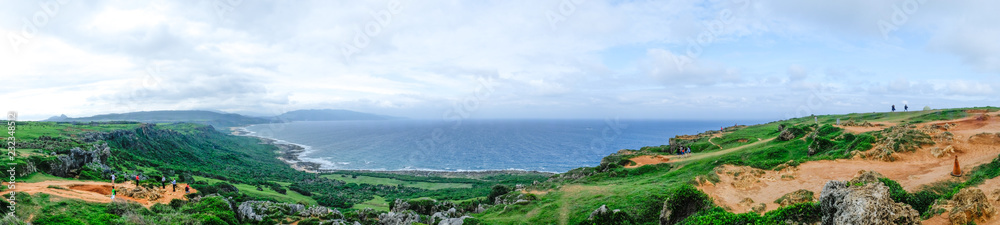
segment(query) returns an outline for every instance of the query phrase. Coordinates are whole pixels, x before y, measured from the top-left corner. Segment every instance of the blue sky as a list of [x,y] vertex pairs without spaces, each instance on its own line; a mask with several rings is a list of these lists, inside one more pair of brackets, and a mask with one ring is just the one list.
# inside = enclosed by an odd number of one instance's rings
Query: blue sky
[[19,110],[22,119],[41,119],[60,114],[76,117],[133,111],[203,109],[257,115],[272,115],[296,109],[335,108],[415,118],[438,119],[459,114],[465,118],[609,118],[774,120],[813,114],[885,111],[892,105],[908,104],[914,109],[996,105],[1000,71],[1000,16],[995,11],[1000,3],[982,1],[887,0],[803,1],[784,0],[646,1],[549,0],[539,1],[426,1],[396,0],[356,1],[16,1],[4,0],[0,12],[0,81],[7,86],[0,90],[0,110]]

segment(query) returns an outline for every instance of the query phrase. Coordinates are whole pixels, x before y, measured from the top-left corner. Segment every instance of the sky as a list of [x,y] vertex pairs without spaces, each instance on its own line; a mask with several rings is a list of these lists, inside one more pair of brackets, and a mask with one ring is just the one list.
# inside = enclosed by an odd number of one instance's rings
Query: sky
[[818,1],[784,0],[647,1],[543,0],[457,1],[452,0],[288,1],[207,0],[203,1],[0,0],[0,103],[0,110],[18,112],[21,120],[39,120],[62,114],[72,117],[151,110],[209,110],[263,116],[301,109],[344,109],[402,117],[430,119],[449,118],[612,118],[721,120],[730,119],[775,120],[818,114],[888,111],[892,105],[914,109],[997,105],[1000,71],[1000,1],[868,0]]

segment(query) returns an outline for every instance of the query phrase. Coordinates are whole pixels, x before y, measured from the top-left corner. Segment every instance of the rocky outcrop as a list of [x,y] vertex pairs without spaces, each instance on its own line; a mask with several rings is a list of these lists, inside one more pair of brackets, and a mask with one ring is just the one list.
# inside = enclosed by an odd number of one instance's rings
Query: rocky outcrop
[[523,204],[527,204],[534,200],[539,199],[533,194],[528,194],[520,192],[515,192],[511,192],[500,196],[497,196],[493,203],[496,205]]
[[799,203],[808,202],[812,202],[814,199],[814,194],[812,191],[801,189],[796,191],[786,194],[774,201],[778,204],[782,207]]
[[412,211],[406,211],[408,212],[397,213],[393,212],[383,213],[378,216],[380,223],[384,225],[407,225],[415,223],[420,222],[420,216],[416,213]]
[[237,217],[241,220],[249,220],[260,221],[264,218],[275,216],[297,215],[306,209],[302,204],[278,203],[267,201],[248,201],[242,203],[238,206],[236,211]]
[[905,224],[920,224],[919,213],[907,204],[894,202],[890,197],[889,189],[880,182],[873,182],[860,185],[853,185],[846,181],[828,181],[821,192],[820,203],[823,224],[870,224],[874,225]]
[[440,225],[459,225],[463,224],[464,220],[471,217],[464,215],[458,211],[454,208],[450,208],[449,210],[441,212],[434,213],[431,217],[432,221],[431,220],[432,225],[435,221],[441,221],[437,223]]
[[336,211],[336,214],[340,214],[340,212],[336,210],[332,210],[326,207],[318,206],[313,206],[300,211],[298,214],[303,217],[320,217],[330,215]]
[[959,224],[963,225],[972,222],[984,222],[992,218],[996,213],[996,208],[991,205],[984,192],[977,188],[966,188],[955,194],[948,204],[952,205],[953,207],[950,212],[949,219],[952,224]]
[[610,210],[606,205],[602,205],[597,209],[591,212],[591,213],[586,221],[591,222],[594,224],[628,224],[630,217],[624,212],[618,209]]
[[140,186],[139,187],[129,188],[123,188],[120,193],[124,196],[133,198],[138,199],[142,199],[155,200],[159,199],[163,197],[162,191],[158,191],[154,189],[150,189]]
[[778,140],[784,141],[788,141],[794,139],[795,139],[795,134],[789,129],[783,129],[779,135],[778,138]]
[[[110,147],[105,143],[100,145],[94,144],[90,150],[83,150],[77,147],[70,150],[69,154],[56,156],[58,160],[52,160],[49,165],[50,171],[46,171],[53,175],[61,177],[74,177],[80,174],[81,170],[85,165],[93,163],[104,165],[110,155]],[[99,167],[100,168],[108,168],[107,166]],[[101,171],[105,173],[110,171]]]
[[930,153],[934,156],[940,158],[940,157],[949,156],[955,153],[955,150],[953,146],[949,145],[944,148],[942,148],[936,147],[931,149]]
[[857,175],[848,182],[853,183],[867,183],[880,182],[879,179],[881,178],[885,178],[883,175],[875,171],[870,170],[868,171],[864,170],[860,170]]

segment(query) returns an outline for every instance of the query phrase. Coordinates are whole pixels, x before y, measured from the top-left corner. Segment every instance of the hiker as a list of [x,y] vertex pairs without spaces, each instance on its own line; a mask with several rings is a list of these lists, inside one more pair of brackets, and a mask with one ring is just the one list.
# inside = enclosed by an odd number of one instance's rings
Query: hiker
[[111,180],[112,186],[115,182],[115,176],[113,173],[111,176]]
[[907,112],[908,110],[908,104],[904,104],[904,112]]
[[136,187],[139,187],[139,183],[140,179],[139,175],[136,175]]
[[165,189],[165,182],[166,184],[165,176],[161,176],[161,189]]
[[895,112],[896,110],[895,105],[892,105],[892,109],[891,107],[892,112]]
[[171,192],[176,192],[177,186],[176,179],[173,179],[171,183],[172,183],[173,191]]
[[187,185],[185,187],[185,193],[190,193],[190,187],[191,186]]
[[111,191],[111,199],[114,200],[115,198],[116,193],[116,189],[113,187]]

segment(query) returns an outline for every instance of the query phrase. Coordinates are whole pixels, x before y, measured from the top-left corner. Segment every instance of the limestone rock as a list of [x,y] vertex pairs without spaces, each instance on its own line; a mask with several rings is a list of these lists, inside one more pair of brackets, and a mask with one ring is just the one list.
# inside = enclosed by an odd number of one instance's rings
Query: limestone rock
[[782,130],[778,138],[779,140],[783,141],[787,141],[791,140],[795,138],[795,134],[789,129],[786,129]]
[[883,175],[879,173],[874,171],[870,171],[860,170],[856,176],[849,181],[851,183],[866,183],[879,182],[879,179],[884,177]]
[[[282,203],[278,203],[267,201],[247,201],[240,204],[237,208],[236,213],[237,218],[244,220],[248,220],[261,221],[264,217],[279,215],[285,216],[292,215],[303,215],[300,212],[306,211],[305,207],[300,204]],[[312,215],[322,210],[314,207],[309,209],[313,212],[308,212],[307,214]]]
[[963,189],[953,196],[951,203],[954,207],[950,212],[949,219],[952,224],[966,224],[970,222],[983,222],[993,217],[996,213],[996,209],[991,204],[983,191],[977,188],[968,188]]
[[950,156],[951,154],[955,153],[955,150],[953,146],[949,145],[948,146],[942,149],[943,148],[935,148],[931,149],[931,154],[935,156],[936,157]]
[[751,210],[751,211],[759,214],[764,214],[762,213],[766,212],[766,204],[762,203],[761,203],[757,205],[752,207]]
[[397,213],[393,212],[383,213],[378,216],[379,222],[384,225],[407,225],[415,223],[420,221],[420,216],[412,211],[401,213]]
[[856,186],[844,181],[828,181],[821,192],[820,203],[823,224],[870,224],[874,225],[891,224],[920,224],[919,214],[908,205],[894,202],[890,197],[889,189],[880,182],[874,182]]
[[618,209],[610,210],[606,205],[602,205],[602,206],[595,210],[591,213],[587,220],[595,224],[626,224],[630,217],[624,212]]
[[743,198],[738,204],[738,205],[748,207],[753,205],[754,201],[753,199],[749,198]]
[[985,133],[981,133],[979,134],[973,135],[973,136],[969,138],[969,142],[975,144],[979,144],[996,145],[1000,144],[1000,134]]

